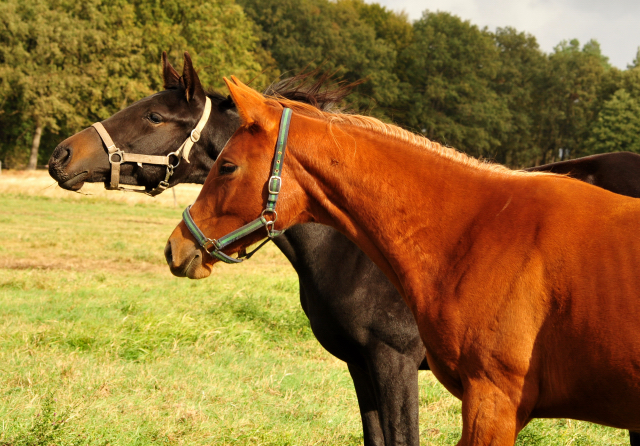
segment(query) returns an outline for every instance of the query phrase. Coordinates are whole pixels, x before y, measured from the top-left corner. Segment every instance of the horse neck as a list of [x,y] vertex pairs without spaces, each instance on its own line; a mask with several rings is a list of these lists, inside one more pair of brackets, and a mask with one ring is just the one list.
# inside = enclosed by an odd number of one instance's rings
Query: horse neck
[[[294,175],[311,200],[311,214],[314,220],[335,227],[354,241],[381,268],[403,295],[411,293],[409,287],[415,275],[428,276],[435,288],[438,278],[436,272],[445,270],[462,243],[469,239],[466,235],[487,210],[499,212],[508,200],[510,187],[505,187],[510,177],[507,173],[492,172],[478,167],[471,167],[426,148],[355,126],[342,124],[323,125],[312,119],[303,127],[311,130],[312,137],[306,131],[290,137],[291,160],[284,163],[296,164]],[[296,145],[306,149],[295,151]],[[418,271],[415,265],[422,265]],[[424,271],[426,265],[430,271]]]

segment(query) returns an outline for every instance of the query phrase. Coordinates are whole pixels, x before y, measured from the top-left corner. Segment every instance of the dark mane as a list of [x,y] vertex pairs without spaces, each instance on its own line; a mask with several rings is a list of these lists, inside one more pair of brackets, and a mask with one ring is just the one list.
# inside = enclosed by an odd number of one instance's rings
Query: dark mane
[[351,92],[356,87],[366,80],[360,80],[355,82],[349,83],[345,81],[333,81],[337,72],[321,72],[321,67],[316,69],[274,82],[263,91],[264,95],[307,103],[323,111],[338,110],[336,109]]
[[[321,72],[320,67],[316,69],[298,74],[291,77],[275,81],[262,92],[267,96],[294,101],[303,102],[323,111],[341,111],[339,107],[354,88],[366,81],[362,80],[349,83],[345,81],[334,81],[336,72]],[[219,108],[231,108],[235,106],[230,96],[222,94],[214,90],[207,90],[206,94]]]
[[205,93],[211,100],[213,104],[217,104],[218,107],[223,108],[231,108],[236,106],[230,96],[222,94],[214,90],[205,91]]

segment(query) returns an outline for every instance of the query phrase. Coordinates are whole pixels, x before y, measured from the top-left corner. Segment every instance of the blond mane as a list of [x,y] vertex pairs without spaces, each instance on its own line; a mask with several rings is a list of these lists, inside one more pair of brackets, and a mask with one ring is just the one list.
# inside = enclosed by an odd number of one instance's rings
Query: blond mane
[[384,123],[376,118],[340,112],[326,112],[308,104],[279,97],[267,96],[268,98],[277,102],[282,106],[307,116],[324,119],[332,123],[348,124],[375,132],[383,136],[387,136],[432,151],[441,156],[470,167],[494,173],[518,175],[556,175],[548,172],[527,172],[520,170],[513,170],[499,164],[473,158],[451,147],[446,147],[423,136],[403,129],[395,125]]

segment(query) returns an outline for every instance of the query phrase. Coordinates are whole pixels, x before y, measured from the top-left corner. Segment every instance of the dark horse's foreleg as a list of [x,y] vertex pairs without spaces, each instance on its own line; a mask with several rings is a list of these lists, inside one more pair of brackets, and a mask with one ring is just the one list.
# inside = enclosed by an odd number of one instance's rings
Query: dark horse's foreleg
[[380,423],[379,413],[377,401],[369,375],[356,366],[348,363],[348,368],[354,383],[361,415],[363,428],[364,442],[364,446],[385,446],[384,435]]
[[630,437],[630,445],[633,446],[640,446],[640,433],[629,431]]
[[382,359],[370,365],[367,371],[363,371],[358,366],[349,365],[349,369],[355,385],[362,417],[365,445],[419,445],[419,433],[418,414],[419,410],[418,381],[418,368],[415,361],[398,354],[390,354],[386,353]]
[[414,359],[387,350],[386,345],[378,352],[379,356],[371,367],[371,373],[373,377],[374,387],[379,400],[379,409],[382,428],[388,445],[419,445],[419,402],[418,365]]

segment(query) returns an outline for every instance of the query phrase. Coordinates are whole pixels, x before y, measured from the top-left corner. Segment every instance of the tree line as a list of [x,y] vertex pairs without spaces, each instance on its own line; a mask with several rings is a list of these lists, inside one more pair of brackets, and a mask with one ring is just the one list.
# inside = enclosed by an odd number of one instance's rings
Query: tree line
[[81,2],[66,0],[0,0],[0,162],[15,167],[45,163],[56,144],[71,134],[162,88],[159,59],[164,49],[176,63],[185,49],[190,52],[205,86],[222,89],[221,76],[233,74],[261,89],[277,78],[320,67],[325,71],[335,71],[347,82],[366,79],[351,95],[347,107],[355,112],[373,115],[465,152],[514,167],[542,164],[564,157],[623,150],[640,152],[640,56],[625,70],[613,68],[595,40],[581,44],[576,40],[560,42],[550,54],[542,52],[534,36],[510,28],[484,29],[449,13],[425,11],[420,19],[411,24],[406,15],[360,0],[217,0],[213,1],[175,0],[88,0]]

